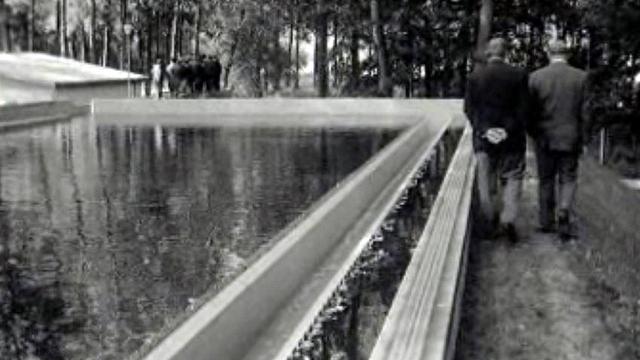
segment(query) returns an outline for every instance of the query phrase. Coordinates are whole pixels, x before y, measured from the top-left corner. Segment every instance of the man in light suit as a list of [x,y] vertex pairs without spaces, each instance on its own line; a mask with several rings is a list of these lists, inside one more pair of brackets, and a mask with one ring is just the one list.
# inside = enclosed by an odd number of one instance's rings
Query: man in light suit
[[465,111],[473,129],[473,145],[478,167],[477,187],[486,233],[495,231],[496,212],[493,202],[493,193],[497,182],[504,184],[502,191],[502,210],[499,217],[500,226],[496,234],[505,234],[511,242],[516,242],[518,237],[514,224],[517,214],[525,165],[526,135],[526,121],[528,94],[527,85],[527,75],[525,71],[506,63],[506,40],[496,37],[489,42],[486,53],[487,64],[476,68],[469,78],[465,99]]
[[[554,232],[557,219],[557,230],[563,241],[571,238],[570,218],[576,189],[578,162],[586,135],[589,121],[587,103],[587,73],[571,66],[567,62],[569,50],[564,41],[552,40],[548,45],[549,65],[531,74],[529,81],[529,90],[531,98],[532,114],[529,131],[535,142],[539,181],[539,214],[540,230],[544,232]],[[558,210],[556,215],[556,185],[558,189]]]

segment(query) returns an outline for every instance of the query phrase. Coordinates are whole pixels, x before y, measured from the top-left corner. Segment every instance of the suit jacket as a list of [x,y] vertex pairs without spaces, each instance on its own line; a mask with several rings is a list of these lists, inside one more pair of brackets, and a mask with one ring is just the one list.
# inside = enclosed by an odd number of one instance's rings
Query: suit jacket
[[530,121],[529,132],[539,145],[551,150],[566,151],[579,151],[583,144],[589,119],[587,95],[587,73],[571,66],[564,62],[555,62],[531,74],[529,82],[529,90],[531,95],[532,117]]
[[[497,60],[491,60],[487,65],[476,70],[470,75],[467,86],[464,105],[465,112],[473,128],[474,135],[473,142],[475,151],[511,151],[520,152],[526,150],[526,127],[528,96],[527,83],[528,77],[526,71]],[[503,143],[496,145],[490,143],[483,136],[488,129],[496,127],[504,128],[509,136]]]

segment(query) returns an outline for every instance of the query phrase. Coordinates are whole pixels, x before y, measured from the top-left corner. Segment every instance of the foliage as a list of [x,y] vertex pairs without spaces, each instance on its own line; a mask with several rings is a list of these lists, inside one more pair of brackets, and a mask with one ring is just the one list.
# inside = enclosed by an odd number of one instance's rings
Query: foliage
[[[9,22],[13,50],[27,50],[31,5],[35,4],[33,23],[34,50],[61,54],[60,37],[66,19],[67,56],[115,67],[124,67],[126,39],[121,25],[127,21],[134,25],[131,50],[134,71],[147,72],[154,57],[159,57],[168,62],[170,55],[195,56],[196,52],[219,55],[224,65],[228,86],[247,96],[259,96],[282,89],[282,78],[299,77],[296,72],[309,59],[316,73],[328,69],[333,94],[376,94],[379,74],[388,72],[389,82],[411,96],[460,96],[464,90],[467,74],[471,69],[481,0],[324,0],[324,10],[318,10],[318,1],[306,0],[36,0],[4,0],[13,12]],[[640,3],[636,0],[493,0],[493,34],[508,37],[514,45],[510,60],[532,70],[546,63],[544,44],[554,34],[572,41],[575,46],[574,63],[593,72],[602,107],[628,103],[630,98],[630,77],[640,70],[640,38],[635,35],[635,25],[640,18]],[[327,58],[314,57],[313,45],[324,22],[329,31]],[[380,43],[376,45],[371,9],[372,3],[379,6]],[[61,16],[60,3],[67,3],[66,17]],[[285,84],[294,88],[297,81],[285,80]],[[302,49],[296,57],[296,43]],[[97,16],[92,23],[93,5]],[[381,62],[387,71],[381,71]]]

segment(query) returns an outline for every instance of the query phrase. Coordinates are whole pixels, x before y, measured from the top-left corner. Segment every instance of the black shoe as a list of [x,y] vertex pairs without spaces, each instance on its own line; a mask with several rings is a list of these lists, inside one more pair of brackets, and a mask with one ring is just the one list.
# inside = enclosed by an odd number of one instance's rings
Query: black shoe
[[570,227],[570,223],[569,214],[568,210],[560,210],[558,214],[558,234],[560,238],[564,241],[570,240],[572,236]]
[[513,244],[517,243],[519,241],[519,237],[515,227],[513,223],[506,223],[501,225],[501,227],[504,234],[509,241]]

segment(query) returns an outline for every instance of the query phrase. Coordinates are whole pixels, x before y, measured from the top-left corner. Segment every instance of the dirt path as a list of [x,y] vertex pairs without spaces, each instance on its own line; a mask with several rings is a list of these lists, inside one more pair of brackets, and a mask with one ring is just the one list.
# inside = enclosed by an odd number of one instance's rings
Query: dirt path
[[519,244],[513,246],[504,241],[475,240],[472,249],[458,350],[456,360],[614,360],[623,359],[618,342],[605,319],[604,309],[594,297],[588,269],[578,261],[579,245],[575,243],[564,244],[554,235],[547,235],[536,232],[536,179],[529,175],[525,182],[521,222],[517,225],[522,238]]

